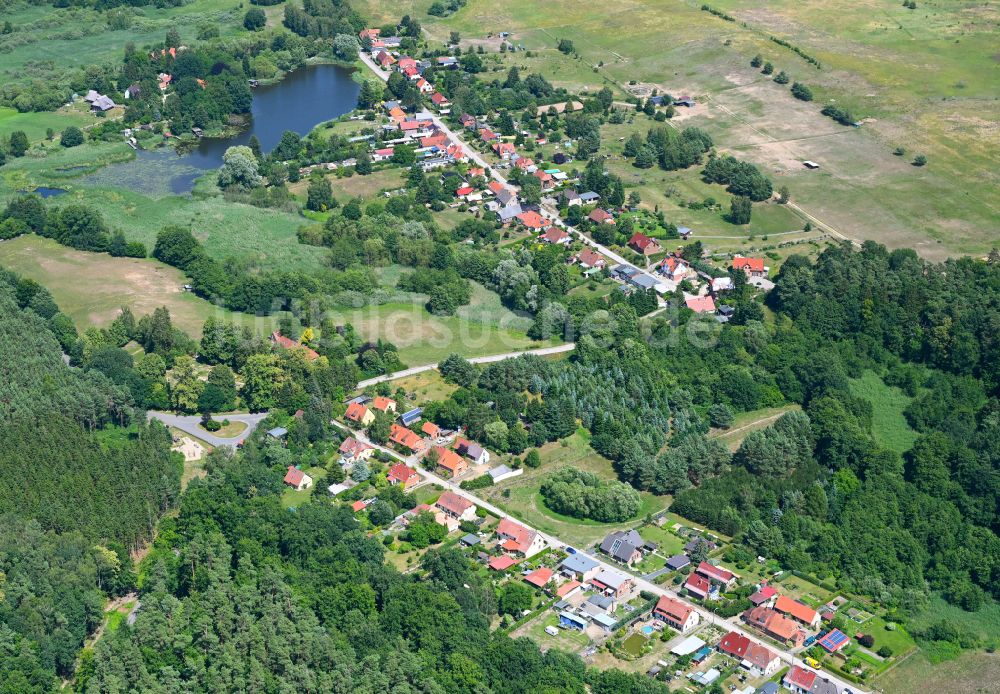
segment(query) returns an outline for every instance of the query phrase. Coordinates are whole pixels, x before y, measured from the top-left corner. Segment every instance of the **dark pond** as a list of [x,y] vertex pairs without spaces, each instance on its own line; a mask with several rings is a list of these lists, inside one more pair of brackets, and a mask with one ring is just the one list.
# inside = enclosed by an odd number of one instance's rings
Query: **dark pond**
[[48,198],[57,196],[67,192],[65,189],[41,186],[29,191],[39,195],[43,198]]
[[256,135],[265,153],[277,145],[284,131],[289,130],[305,135],[317,124],[340,116],[355,109],[359,87],[352,79],[349,69],[332,65],[316,65],[303,68],[289,74],[279,83],[254,89],[251,122],[245,130],[230,138],[202,138],[194,149],[180,154],[168,148],[138,152],[135,160],[107,167],[82,180],[86,184],[123,187],[149,194],[185,194],[190,192],[196,179],[207,171],[216,169],[221,165],[223,155],[228,147],[247,144],[252,136]]

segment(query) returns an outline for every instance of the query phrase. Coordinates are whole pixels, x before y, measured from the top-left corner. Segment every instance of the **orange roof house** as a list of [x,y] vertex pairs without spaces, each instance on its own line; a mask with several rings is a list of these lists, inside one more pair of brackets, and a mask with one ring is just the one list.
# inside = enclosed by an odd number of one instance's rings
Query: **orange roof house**
[[546,222],[538,212],[531,210],[516,215],[516,219],[527,228],[534,230],[538,230],[543,228],[546,226]]
[[638,232],[629,239],[628,244],[630,248],[643,255],[651,255],[660,252],[661,246],[657,240]]
[[451,491],[444,491],[435,503],[435,506],[447,515],[462,520],[471,520],[475,518],[476,508],[474,504],[463,497]]
[[302,350],[308,360],[312,361],[318,358],[319,354],[310,348],[282,335],[280,331],[275,331],[270,338],[271,342],[282,349],[295,350]]
[[430,438],[435,439],[439,437],[441,432],[441,427],[430,421],[425,421],[421,427],[421,431]]
[[777,599],[774,606],[775,610],[792,618],[803,624],[810,626],[814,626],[818,625],[820,621],[820,617],[817,611],[785,595],[781,595]]
[[348,420],[359,423],[363,426],[367,426],[373,422],[375,418],[374,413],[361,403],[353,402],[348,405],[345,416]]
[[438,446],[433,449],[437,452],[438,457],[437,464],[438,468],[443,470],[452,476],[456,476],[462,474],[468,469],[468,465],[467,461],[452,450]]
[[679,631],[683,633],[695,627],[699,623],[700,618],[696,610],[679,600],[666,596],[661,596],[654,609],[653,616],[660,619]]
[[390,485],[402,485],[403,489],[405,490],[419,483],[420,478],[416,470],[402,463],[397,463],[391,467],[386,479]]
[[517,553],[529,557],[541,550],[544,544],[537,532],[521,525],[508,518],[503,518],[497,526],[496,533],[503,549],[507,552]]
[[707,294],[702,296],[685,295],[685,305],[696,313],[714,313],[716,309],[713,297]]
[[373,407],[383,412],[395,412],[397,408],[397,402],[390,398],[381,396],[376,396],[373,401]]
[[541,567],[524,576],[524,580],[538,588],[544,588],[551,579],[553,575],[553,570],[547,567]]
[[422,451],[426,445],[424,439],[409,429],[393,422],[391,426],[389,439],[393,443],[404,447],[414,452]]
[[731,266],[734,269],[742,270],[749,278],[758,277],[764,277],[767,273],[763,258],[754,258],[737,255],[733,257]]

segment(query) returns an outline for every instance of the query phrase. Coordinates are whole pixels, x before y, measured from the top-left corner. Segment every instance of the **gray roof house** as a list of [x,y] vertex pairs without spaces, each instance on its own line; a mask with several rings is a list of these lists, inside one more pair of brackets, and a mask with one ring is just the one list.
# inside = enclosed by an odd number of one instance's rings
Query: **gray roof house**
[[666,563],[666,567],[672,570],[679,570],[691,564],[690,560],[686,554],[677,554],[667,559]]
[[597,561],[581,553],[577,553],[566,557],[559,566],[562,573],[576,577],[583,577],[587,574],[591,573],[600,566]]
[[641,559],[644,542],[638,532],[633,529],[626,532],[618,531],[613,532],[606,537],[600,547],[601,551],[622,563],[630,564]]
[[583,203],[586,204],[591,202],[595,202],[601,198],[597,193],[592,191],[588,191],[580,194],[580,198]]
[[512,203],[498,210],[497,215],[499,220],[504,223],[509,222],[514,219],[517,215],[521,214],[523,211],[520,205],[516,203]]
[[501,203],[506,206],[513,202],[516,202],[517,197],[515,193],[507,189],[502,189],[496,193],[496,199]]

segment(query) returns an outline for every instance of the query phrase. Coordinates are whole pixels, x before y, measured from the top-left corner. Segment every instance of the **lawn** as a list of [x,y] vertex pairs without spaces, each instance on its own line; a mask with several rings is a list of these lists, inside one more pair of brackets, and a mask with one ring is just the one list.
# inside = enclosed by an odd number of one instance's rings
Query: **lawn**
[[[563,629],[558,627],[559,621],[558,617],[552,610],[547,610],[527,624],[521,627],[512,635],[516,638],[522,636],[527,636],[536,642],[544,650],[555,648],[572,653],[577,652],[590,645],[590,640],[584,632],[573,629]],[[559,635],[553,636],[545,632],[545,627],[553,626],[559,628]]]
[[900,624],[892,631],[885,629],[886,621],[881,617],[874,617],[866,622],[860,629],[863,633],[870,634],[875,638],[874,646],[870,650],[876,652],[885,645],[891,648],[893,653],[893,657],[898,658],[917,646],[915,641]]
[[647,525],[639,528],[639,532],[643,539],[648,541],[655,542],[658,546],[657,552],[665,557],[669,557],[682,552],[686,541],[675,534],[667,527],[659,527],[655,525]]
[[150,259],[113,258],[108,255],[75,250],[58,244],[52,240],[32,235],[0,242],[0,265],[38,282],[50,290],[61,310],[72,318],[80,330],[93,325],[102,327],[112,323],[122,306],[128,305],[136,316],[147,315],[160,306],[167,306],[175,325],[195,337],[199,337],[203,323],[210,315],[252,326],[259,334],[268,334],[276,323],[277,317],[260,317],[230,312],[183,290],[186,279],[179,270]]
[[918,651],[874,680],[880,690],[887,694],[910,694],[915,691],[915,683],[919,683],[919,691],[941,694],[964,694],[996,691],[995,683],[1000,681],[1000,653],[964,652],[957,658],[948,662],[932,663],[922,651]]
[[727,429],[714,429],[710,436],[718,439],[727,445],[732,452],[738,449],[744,438],[751,432],[765,428],[776,421],[784,413],[799,408],[798,404],[778,407],[761,409],[737,414],[732,425]]
[[416,396],[416,405],[421,406],[429,401],[442,400],[446,398],[457,389],[456,385],[445,382],[437,370],[430,370],[402,379],[394,381],[393,386]]
[[26,113],[21,113],[12,108],[0,107],[0,136],[8,136],[12,131],[19,130],[24,131],[31,142],[36,143],[45,139],[49,127],[57,134],[67,127],[75,125],[82,128],[92,124],[96,121],[95,117],[75,109],[69,108],[63,108],[56,112]]
[[911,428],[903,413],[904,409],[909,405],[912,399],[897,387],[889,387],[876,373],[868,371],[860,378],[850,380],[850,389],[853,395],[869,400],[873,406],[873,432],[876,440],[880,445],[902,454],[910,449],[918,436],[917,432]]
[[314,484],[311,488],[300,491],[295,490],[291,487],[286,488],[282,494],[281,499],[281,504],[283,508],[295,508],[307,502],[313,493],[315,487],[323,486],[323,480],[326,474],[326,470],[321,467],[312,467],[305,471],[313,480]]
[[232,421],[227,425],[223,425],[222,428],[214,432],[209,432],[203,428],[200,424],[198,426],[199,430],[203,431],[207,434],[211,434],[220,438],[231,438],[236,436],[243,432],[248,427],[244,422],[236,421]]
[[[559,514],[545,507],[539,491],[541,484],[552,472],[567,465],[594,473],[605,479],[617,479],[610,461],[593,451],[589,445],[589,435],[582,429],[564,440],[547,444],[539,450],[543,464],[535,470],[527,469],[524,474],[481,491],[487,499],[542,531],[554,535],[582,549],[601,539],[612,530],[621,528],[629,523],[603,523],[587,519],[579,519]],[[643,491],[641,509],[636,516],[636,520],[665,509],[669,504],[669,497],[658,497]],[[508,489],[510,496],[504,496]]]
[[813,583],[787,572],[777,581],[781,593],[812,607],[817,608],[830,600],[835,594]]

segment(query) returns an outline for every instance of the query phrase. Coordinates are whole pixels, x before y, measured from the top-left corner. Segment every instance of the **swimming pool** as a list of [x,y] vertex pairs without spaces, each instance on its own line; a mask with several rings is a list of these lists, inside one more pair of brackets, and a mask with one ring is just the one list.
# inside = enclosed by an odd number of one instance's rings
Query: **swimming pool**
[[653,626],[648,625],[644,626],[643,626],[641,630],[643,634],[647,635],[648,636],[652,634],[654,630]]

